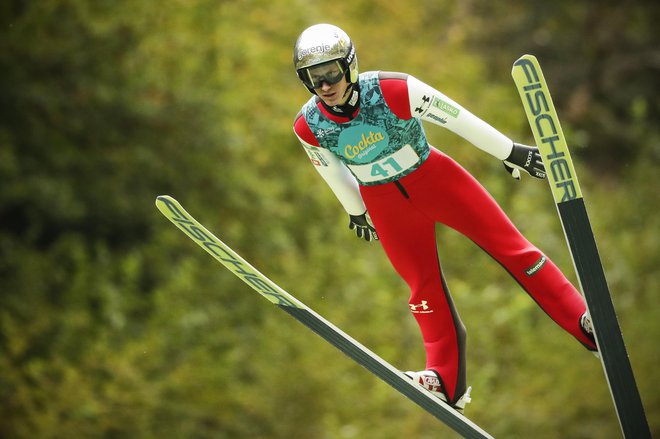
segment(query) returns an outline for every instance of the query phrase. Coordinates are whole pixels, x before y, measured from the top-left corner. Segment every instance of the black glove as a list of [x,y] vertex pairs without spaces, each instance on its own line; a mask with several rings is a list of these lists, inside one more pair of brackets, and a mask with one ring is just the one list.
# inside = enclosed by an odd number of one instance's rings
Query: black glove
[[519,144],[513,142],[513,148],[510,154],[503,162],[506,170],[515,178],[520,180],[520,175],[519,168],[524,170],[533,177],[541,179],[546,178],[546,173],[541,156],[537,147],[532,147]]
[[357,238],[363,238],[367,241],[371,241],[373,237],[373,239],[378,241],[378,236],[374,227],[369,217],[367,211],[364,214],[356,216],[354,215],[349,215],[350,219],[349,228],[356,231]]

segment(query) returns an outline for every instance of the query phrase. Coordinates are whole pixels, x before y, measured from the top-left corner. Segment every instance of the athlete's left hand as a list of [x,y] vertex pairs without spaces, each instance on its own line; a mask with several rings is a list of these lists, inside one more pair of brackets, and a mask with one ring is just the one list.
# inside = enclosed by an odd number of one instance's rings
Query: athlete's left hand
[[520,180],[520,169],[522,169],[533,177],[541,179],[546,178],[546,173],[539,150],[537,147],[523,145],[514,142],[512,150],[510,154],[503,162],[506,169],[512,176],[518,180]]
[[358,216],[353,215],[349,215],[350,219],[349,228],[356,231],[357,238],[363,238],[367,241],[371,241],[372,239],[377,240],[379,239],[375,229],[367,212]]

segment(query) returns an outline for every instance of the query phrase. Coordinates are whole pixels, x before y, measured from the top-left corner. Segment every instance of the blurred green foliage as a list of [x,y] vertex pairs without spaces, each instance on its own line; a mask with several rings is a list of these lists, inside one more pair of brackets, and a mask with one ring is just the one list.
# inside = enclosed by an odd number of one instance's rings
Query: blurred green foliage
[[[342,209],[306,159],[291,130],[292,119],[308,95],[291,70],[291,46],[301,30],[315,22],[332,22],[346,29],[357,45],[361,70],[404,70],[435,86],[517,141],[532,141],[510,74],[511,63],[524,52],[539,56],[573,149],[608,279],[652,430],[660,435],[659,317],[657,306],[660,235],[658,176],[660,157],[660,40],[657,29],[660,7],[653,2],[536,2],[368,1],[337,2],[265,1],[7,0],[0,8],[0,438],[447,438],[451,431],[269,304],[212,261],[160,216],[152,204],[156,195],[167,193],[179,198],[192,213],[270,277],[402,370],[423,367],[422,340],[405,304],[408,293],[377,244],[368,245],[350,236]],[[469,331],[469,383],[475,388],[468,416],[499,438],[617,438],[619,427],[599,363],[557,328],[493,261],[457,233],[438,229],[439,251],[456,302]],[[438,127],[427,127],[430,140],[465,165],[490,190],[524,232],[575,279],[548,187],[541,181],[512,182],[498,162]]]

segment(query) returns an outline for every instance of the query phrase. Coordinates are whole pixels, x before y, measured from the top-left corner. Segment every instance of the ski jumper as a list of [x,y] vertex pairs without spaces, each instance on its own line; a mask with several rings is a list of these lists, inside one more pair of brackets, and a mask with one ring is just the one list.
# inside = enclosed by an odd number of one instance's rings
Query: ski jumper
[[294,130],[317,170],[329,185],[349,215],[360,215],[368,211],[383,247],[394,268],[410,287],[409,308],[421,329],[426,355],[426,368],[438,372],[450,404],[454,403],[466,390],[466,331],[455,307],[443,275],[437,251],[435,224],[442,223],[465,235],[500,263],[553,320],[591,350],[596,346],[581,330],[578,319],[587,310],[583,298],[549,258],[523,237],[495,201],[473,177],[451,158],[428,144],[421,121],[427,121],[449,129],[500,160],[508,157],[513,144],[511,140],[438,91],[411,76],[397,73],[368,72],[358,75],[359,106],[353,115],[340,116],[325,108],[316,95],[303,106],[294,123]]

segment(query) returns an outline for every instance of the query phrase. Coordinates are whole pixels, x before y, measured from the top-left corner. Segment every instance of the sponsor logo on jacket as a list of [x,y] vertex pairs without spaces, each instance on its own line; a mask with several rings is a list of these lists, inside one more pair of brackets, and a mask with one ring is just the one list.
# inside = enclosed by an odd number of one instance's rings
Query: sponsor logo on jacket
[[344,149],[344,156],[350,159],[361,158],[365,156],[374,149],[376,148],[377,144],[385,139],[384,135],[379,131],[375,133],[369,130],[369,134],[362,133],[361,140],[354,145],[350,144],[347,144]]

